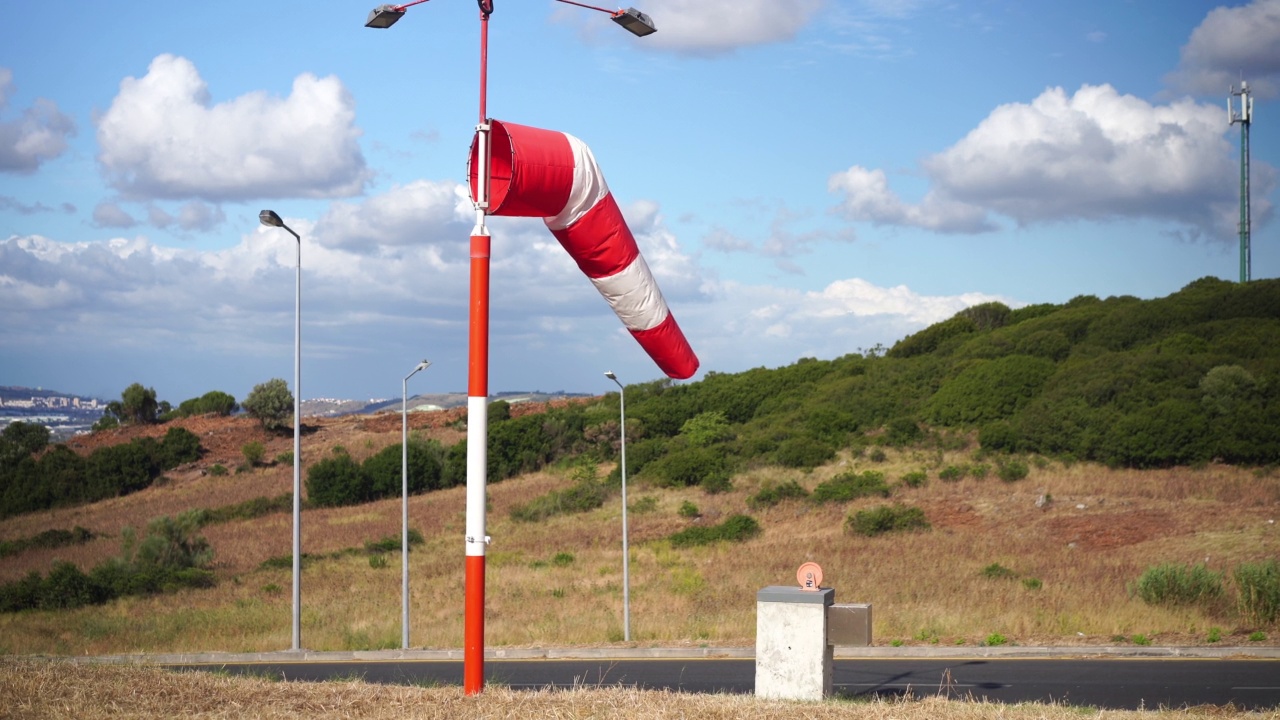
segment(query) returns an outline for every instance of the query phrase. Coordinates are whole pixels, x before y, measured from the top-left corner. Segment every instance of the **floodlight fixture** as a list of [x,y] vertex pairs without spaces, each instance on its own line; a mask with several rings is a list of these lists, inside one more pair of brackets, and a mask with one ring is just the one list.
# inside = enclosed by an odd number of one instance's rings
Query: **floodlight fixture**
[[658,30],[650,17],[644,13],[634,8],[630,8],[612,13],[612,19],[625,29],[638,37],[643,37],[654,33]]
[[377,7],[370,12],[365,27],[380,29],[388,28],[397,22],[405,14],[405,10],[403,6],[397,6],[388,4],[384,4]]

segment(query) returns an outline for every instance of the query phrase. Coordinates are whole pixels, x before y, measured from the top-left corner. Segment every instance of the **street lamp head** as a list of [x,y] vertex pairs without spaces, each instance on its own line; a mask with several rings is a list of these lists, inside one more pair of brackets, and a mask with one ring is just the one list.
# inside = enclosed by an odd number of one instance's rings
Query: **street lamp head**
[[403,7],[388,4],[384,4],[377,7],[370,12],[365,27],[381,29],[388,28],[397,22],[406,13]]
[[422,371],[426,369],[431,365],[430,361],[424,359],[415,367],[414,372]]
[[607,378],[616,382],[617,381],[617,377],[614,372],[610,371],[606,371],[604,374]]
[[268,209],[265,209],[260,212],[259,216],[260,222],[264,225],[275,227],[285,227],[284,223],[278,214],[273,211]]
[[639,37],[643,37],[655,33],[657,29],[650,17],[634,8],[629,8],[625,10],[619,10],[611,15],[613,20],[631,33]]

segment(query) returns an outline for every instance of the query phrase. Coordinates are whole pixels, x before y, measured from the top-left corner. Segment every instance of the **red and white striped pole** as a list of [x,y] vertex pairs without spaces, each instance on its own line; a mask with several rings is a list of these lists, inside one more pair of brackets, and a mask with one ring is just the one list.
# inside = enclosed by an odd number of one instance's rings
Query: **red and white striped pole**
[[480,166],[474,193],[476,220],[470,239],[469,333],[465,553],[464,668],[464,695],[475,695],[482,692],[484,683],[485,556],[488,539],[486,525],[488,349],[489,341],[489,286],[491,238],[485,223],[489,190],[489,125],[487,117],[487,53],[489,16],[492,11],[492,2],[480,2],[480,46],[479,117],[476,140]]

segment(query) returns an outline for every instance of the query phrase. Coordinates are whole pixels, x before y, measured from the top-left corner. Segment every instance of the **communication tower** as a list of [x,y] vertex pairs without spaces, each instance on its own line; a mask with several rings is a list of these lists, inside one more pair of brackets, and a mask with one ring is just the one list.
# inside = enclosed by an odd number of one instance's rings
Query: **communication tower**
[[[1249,137],[1253,111],[1253,101],[1246,82],[1242,81],[1239,91],[1232,84],[1227,104],[1229,124],[1241,123],[1240,196],[1239,237],[1240,245],[1240,282],[1247,283],[1251,278],[1251,265],[1249,165]],[[1238,110],[1234,101],[1234,97],[1239,97]]]

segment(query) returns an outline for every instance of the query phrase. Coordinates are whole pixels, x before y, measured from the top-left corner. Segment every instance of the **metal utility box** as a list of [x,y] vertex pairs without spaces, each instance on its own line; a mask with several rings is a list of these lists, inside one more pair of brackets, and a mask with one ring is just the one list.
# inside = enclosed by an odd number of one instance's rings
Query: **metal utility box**
[[834,646],[848,647],[855,646],[870,646],[872,642],[872,606],[868,604],[834,604],[827,607],[827,642]]

